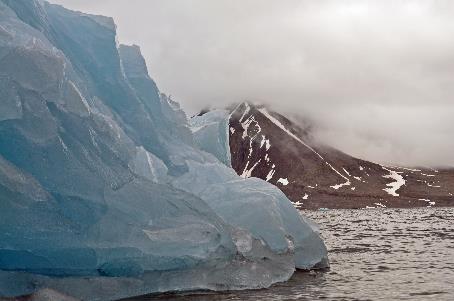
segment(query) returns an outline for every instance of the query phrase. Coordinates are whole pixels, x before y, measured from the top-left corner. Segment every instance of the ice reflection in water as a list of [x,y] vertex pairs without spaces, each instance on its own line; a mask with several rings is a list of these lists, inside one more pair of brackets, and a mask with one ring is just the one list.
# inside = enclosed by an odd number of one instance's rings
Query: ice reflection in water
[[454,208],[423,208],[417,209],[338,210],[315,212],[308,211],[303,213],[320,224],[322,234],[328,247],[332,268],[326,272],[296,273],[290,281],[263,290],[220,293],[199,293],[142,297],[130,300],[173,300],[184,301],[257,300],[424,300],[454,300]]

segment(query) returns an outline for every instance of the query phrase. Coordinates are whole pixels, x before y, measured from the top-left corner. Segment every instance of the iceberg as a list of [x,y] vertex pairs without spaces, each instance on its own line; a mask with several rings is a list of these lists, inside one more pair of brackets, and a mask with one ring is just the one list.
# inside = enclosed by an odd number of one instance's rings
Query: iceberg
[[231,168],[231,158],[229,142],[229,115],[228,111],[219,109],[207,112],[200,116],[195,116],[189,120],[189,122],[196,144],[200,149],[212,154],[221,162]]
[[319,236],[278,189],[259,179],[241,179],[229,166],[227,139],[209,140],[225,129],[225,115],[214,116],[205,133],[193,129],[178,103],[161,93],[150,76],[138,46],[119,45],[116,40],[116,26],[111,18],[75,12],[41,0],[0,0],[0,297],[11,297],[29,294],[39,296],[56,294],[86,300],[111,300],[156,292],[202,289],[221,290],[261,288],[289,279],[296,268],[308,269],[328,267],[326,247]]

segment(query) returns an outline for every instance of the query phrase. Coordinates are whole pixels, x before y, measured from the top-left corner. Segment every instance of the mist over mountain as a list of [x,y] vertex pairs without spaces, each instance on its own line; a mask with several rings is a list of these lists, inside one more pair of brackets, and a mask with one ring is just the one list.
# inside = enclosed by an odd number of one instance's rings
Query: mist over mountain
[[268,104],[272,108],[285,114],[289,112],[311,118],[317,125],[319,139],[358,157],[383,163],[437,166],[454,165],[452,133],[454,129],[453,77],[454,45],[454,3],[450,1],[381,1],[377,0],[355,1],[281,1],[259,0],[231,1],[227,0],[213,1],[198,0],[126,1],[102,0],[98,1],[52,0],[77,9],[114,16],[119,25],[119,36],[122,41],[141,44],[147,62],[152,63],[151,73],[163,91],[172,94],[191,115],[206,106],[222,107],[229,103],[247,100]]
[[[329,144],[323,144],[313,136],[314,126],[305,119],[303,126],[262,105],[256,105],[245,102],[232,107],[228,110],[214,110],[203,112],[191,118],[195,140],[204,150],[213,154],[222,162],[228,162],[242,178],[256,177],[271,183],[284,192],[298,209],[343,208],[378,208],[452,206],[454,190],[454,168],[420,168],[379,164],[367,160],[363,160],[343,152]],[[225,144],[228,140],[229,152],[225,153]]]

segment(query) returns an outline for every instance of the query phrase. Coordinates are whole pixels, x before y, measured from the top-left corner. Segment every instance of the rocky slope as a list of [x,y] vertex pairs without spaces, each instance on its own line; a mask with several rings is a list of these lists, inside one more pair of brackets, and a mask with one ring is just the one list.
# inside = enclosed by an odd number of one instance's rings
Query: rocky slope
[[433,206],[454,206],[454,170],[444,169],[410,168],[386,166],[355,158],[331,147],[315,143],[311,137],[309,128],[301,128],[283,116],[271,111],[264,107],[242,103],[229,112],[229,142],[232,167],[244,178],[257,177],[265,180],[279,187],[299,209],[332,208],[400,207]]

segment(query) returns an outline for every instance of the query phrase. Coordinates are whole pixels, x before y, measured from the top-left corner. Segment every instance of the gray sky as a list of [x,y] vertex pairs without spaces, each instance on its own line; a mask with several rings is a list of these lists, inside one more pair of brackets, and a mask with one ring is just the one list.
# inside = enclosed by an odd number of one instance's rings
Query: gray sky
[[270,104],[274,109],[303,116],[316,123],[316,135],[322,141],[353,155],[379,162],[413,165],[454,165],[454,1],[444,0],[359,0],[355,1],[325,0],[127,0],[50,0],[76,10],[112,16],[116,20],[120,42],[140,44],[151,73],[161,90],[180,102],[188,112],[192,113],[206,106],[219,107],[246,99]]

